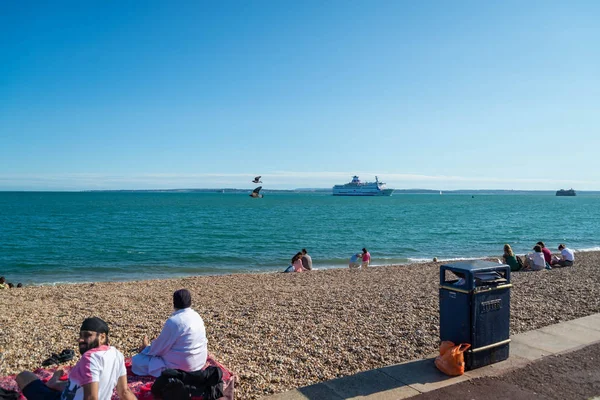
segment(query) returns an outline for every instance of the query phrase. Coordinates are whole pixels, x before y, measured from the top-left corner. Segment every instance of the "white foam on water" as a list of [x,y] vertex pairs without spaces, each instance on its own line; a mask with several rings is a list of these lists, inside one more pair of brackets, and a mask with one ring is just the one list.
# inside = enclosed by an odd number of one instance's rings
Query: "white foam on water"
[[591,252],[600,251],[600,247],[594,247],[590,248],[586,248],[574,250],[577,252]]
[[[461,261],[468,260],[479,260],[485,258],[489,258],[491,257],[482,256],[480,257],[464,257],[446,258],[442,258],[438,257],[437,262]],[[418,263],[433,262],[433,257],[429,258],[409,258],[409,263]]]

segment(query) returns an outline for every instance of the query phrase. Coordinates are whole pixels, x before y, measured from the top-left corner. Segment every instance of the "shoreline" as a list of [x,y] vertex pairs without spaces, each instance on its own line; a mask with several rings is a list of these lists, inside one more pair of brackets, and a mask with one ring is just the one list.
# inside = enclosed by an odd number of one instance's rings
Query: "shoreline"
[[[238,376],[238,398],[251,399],[371,369],[427,356],[437,350],[439,331],[438,290],[440,261],[353,270],[346,268],[323,269],[308,273],[287,274],[274,272],[233,274],[119,282],[78,283],[27,287],[0,291],[0,306],[3,311],[3,323],[0,327],[0,351],[5,355],[0,367],[2,375],[39,367],[42,360],[65,348],[75,348],[75,338],[82,320],[91,315],[100,316],[110,324],[110,343],[130,357],[142,336],[156,337],[172,310],[172,291],[187,287],[193,294],[193,307],[205,320],[210,353]],[[511,292],[511,334],[517,333],[600,312],[600,252],[577,252],[575,267],[511,274],[514,286]]]
[[[228,271],[221,273],[210,272],[204,273],[177,275],[158,277],[151,277],[146,279],[130,278],[107,280],[71,281],[46,282],[25,284],[26,287],[38,287],[85,284],[100,283],[120,283],[150,281],[157,281],[175,279],[184,279],[192,277],[214,277],[235,275],[276,274],[283,272],[285,268],[281,268],[277,270],[266,270],[262,271],[258,270],[248,271]],[[500,255],[484,256],[440,258],[436,261],[439,264],[453,262],[473,260],[487,260],[494,261],[503,259],[501,253]],[[399,267],[433,263],[432,259],[416,258],[404,263],[380,264],[371,264],[371,268]],[[348,268],[348,265],[339,266],[335,265],[321,266],[317,266],[313,271],[343,270]],[[578,250],[574,250],[575,254],[600,252],[600,247],[594,247]],[[15,284],[19,282],[6,275],[7,280]],[[527,254],[519,254],[518,255],[523,257]],[[561,254],[552,252],[556,255]]]

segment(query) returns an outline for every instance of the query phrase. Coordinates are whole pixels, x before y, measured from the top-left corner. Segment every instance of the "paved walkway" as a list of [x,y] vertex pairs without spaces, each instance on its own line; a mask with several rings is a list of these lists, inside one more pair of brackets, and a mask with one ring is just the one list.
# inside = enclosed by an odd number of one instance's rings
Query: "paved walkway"
[[569,352],[600,342],[600,313],[512,336],[510,346],[510,357],[505,361],[470,371],[459,377],[449,377],[438,371],[434,364],[434,357],[380,368],[270,396],[265,398],[271,400],[327,400],[362,399],[395,400],[407,398],[478,377],[499,375],[510,370],[522,367],[546,356]]

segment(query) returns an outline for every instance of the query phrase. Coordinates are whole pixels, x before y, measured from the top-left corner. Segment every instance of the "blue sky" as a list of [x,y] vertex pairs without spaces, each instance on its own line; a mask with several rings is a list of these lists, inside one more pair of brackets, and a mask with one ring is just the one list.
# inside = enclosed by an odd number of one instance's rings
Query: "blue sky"
[[349,181],[354,174],[371,181],[376,174],[393,188],[470,189],[559,189],[600,190],[600,23],[600,2],[594,1],[280,1],[98,2],[2,2],[0,12],[0,190],[48,190],[252,187],[251,177],[262,174],[265,188],[327,187]]

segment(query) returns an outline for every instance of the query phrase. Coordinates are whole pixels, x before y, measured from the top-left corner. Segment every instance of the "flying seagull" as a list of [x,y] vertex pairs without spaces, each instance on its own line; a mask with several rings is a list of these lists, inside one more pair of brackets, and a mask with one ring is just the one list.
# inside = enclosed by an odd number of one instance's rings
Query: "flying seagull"
[[263,195],[259,193],[262,188],[262,186],[258,186],[260,187],[255,188],[251,194],[248,196],[255,198],[262,198],[263,196]]
[[260,181],[261,176],[256,176],[252,182],[255,183],[262,183],[262,181]]

